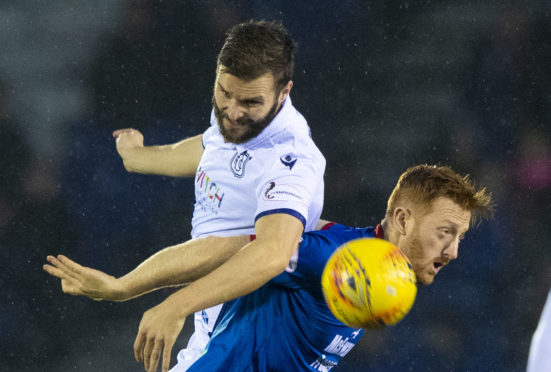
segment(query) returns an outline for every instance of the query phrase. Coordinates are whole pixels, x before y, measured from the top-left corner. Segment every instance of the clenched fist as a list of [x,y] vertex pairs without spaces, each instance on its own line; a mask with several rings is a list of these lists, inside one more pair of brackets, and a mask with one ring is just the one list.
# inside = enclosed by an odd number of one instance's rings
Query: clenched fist
[[138,148],[144,146],[144,138],[140,131],[130,128],[125,129],[120,129],[113,132],[113,135],[116,139],[116,144],[117,150],[122,158],[124,152],[129,149]]

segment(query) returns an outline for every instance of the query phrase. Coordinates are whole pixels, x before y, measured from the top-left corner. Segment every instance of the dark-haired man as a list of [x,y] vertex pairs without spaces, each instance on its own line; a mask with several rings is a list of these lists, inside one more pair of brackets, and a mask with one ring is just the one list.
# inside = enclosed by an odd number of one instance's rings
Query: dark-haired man
[[[346,326],[334,318],[325,304],[320,287],[320,279],[325,263],[336,248],[348,241],[362,237],[376,237],[387,240],[401,249],[409,257],[419,283],[427,285],[432,283],[438,272],[458,255],[459,242],[476,216],[487,217],[492,213],[491,197],[482,189],[478,189],[467,177],[463,177],[447,167],[420,165],[408,169],[401,176],[388,201],[385,217],[377,227],[351,228],[320,221],[317,226],[327,231],[317,231],[303,234],[298,250],[284,272],[256,291],[225,304],[205,353],[190,367],[191,371],[223,371],[232,370],[271,371],[326,371],[337,364],[358,341],[364,331]],[[126,300],[160,287],[188,282],[206,274],[240,249],[251,238],[247,235],[238,237],[197,239],[159,252],[126,276],[116,279],[91,269],[82,267],[62,256],[47,260],[58,268],[46,265],[47,271],[65,281],[64,292],[100,299]],[[144,319],[151,318],[160,319],[175,328],[186,318],[186,303],[191,292],[184,288],[144,314]],[[196,255],[203,247],[211,244],[218,248],[219,255],[208,261]],[[150,352],[143,355],[149,370],[155,370],[160,356]],[[169,367],[166,353],[163,357],[163,371]]]
[[[312,230],[320,216],[323,204],[325,159],[312,141],[309,128],[304,118],[292,105],[289,95],[292,88],[295,44],[281,24],[266,21],[255,22],[251,21],[231,27],[218,57],[212,102],[211,127],[202,134],[171,145],[144,147],[142,134],[133,129],[116,130],[113,135],[117,138],[117,148],[127,171],[181,177],[195,177],[195,204],[192,223],[192,238],[256,234],[258,238],[211,274],[194,283],[195,293],[191,296],[202,301],[195,305],[195,331],[186,349],[178,355],[183,366],[191,364],[200,354],[207,343],[221,305],[225,301],[250,292],[258,288],[284,269],[293,253],[302,232]],[[164,334],[155,349],[174,342],[174,330],[160,330],[162,323],[149,326]],[[216,254],[209,246],[202,255]]]

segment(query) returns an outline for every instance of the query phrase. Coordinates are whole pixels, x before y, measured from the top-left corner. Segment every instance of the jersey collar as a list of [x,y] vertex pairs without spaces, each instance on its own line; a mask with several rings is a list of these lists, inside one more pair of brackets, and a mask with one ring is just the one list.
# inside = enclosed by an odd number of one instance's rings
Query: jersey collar
[[375,228],[375,237],[380,239],[384,239],[384,232],[383,228],[381,224],[377,224]]

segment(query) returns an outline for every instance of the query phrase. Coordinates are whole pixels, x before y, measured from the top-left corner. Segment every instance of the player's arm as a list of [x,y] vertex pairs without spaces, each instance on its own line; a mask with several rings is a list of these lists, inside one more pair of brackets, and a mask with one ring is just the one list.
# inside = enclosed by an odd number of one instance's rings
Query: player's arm
[[195,281],[187,287],[175,293],[170,300],[182,304],[182,311],[186,316],[195,312],[236,298],[247,294],[259,288],[271,279],[284,271],[291,257],[298,247],[298,242],[303,230],[303,224],[296,218],[287,214],[273,214],[261,218],[255,223],[256,239],[246,245],[222,265],[208,275]]
[[192,240],[166,248],[156,253],[142,263],[135,269],[119,279],[94,269],[82,266],[62,255],[55,257],[48,255],[47,259],[50,264],[44,265],[44,270],[50,274],[61,279],[63,293],[75,295],[82,295],[98,300],[125,301],[160,288],[185,284],[208,274],[227,260],[246,244],[250,241],[249,236],[239,236],[235,237],[210,237]]
[[117,150],[123,161],[126,170],[130,172],[178,177],[189,177],[194,176],[203,152],[202,135],[194,136],[173,144],[158,146],[143,146],[144,139],[142,134],[138,131],[134,129],[121,129],[113,132],[113,136],[117,139],[116,144]]
[[297,218],[286,214],[271,214],[258,219],[255,225],[256,239],[246,245],[228,260],[209,274],[195,281],[188,286],[177,291],[160,304],[146,312],[142,319],[134,346],[136,360],[144,362],[146,370],[155,371],[162,352],[162,371],[168,370],[171,349],[184,324],[186,317],[195,312],[245,295],[257,289],[282,272],[288,264],[289,260],[297,248],[303,225]]

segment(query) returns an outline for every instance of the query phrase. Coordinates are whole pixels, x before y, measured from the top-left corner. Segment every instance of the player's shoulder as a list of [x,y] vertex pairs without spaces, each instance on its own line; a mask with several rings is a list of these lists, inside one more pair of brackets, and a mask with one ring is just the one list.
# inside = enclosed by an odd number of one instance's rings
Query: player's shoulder
[[211,125],[203,132],[202,139],[203,148],[205,148],[209,145],[212,145],[219,146],[224,144],[224,140],[221,134],[217,125]]
[[270,134],[268,141],[263,141],[262,145],[272,148],[292,149],[297,153],[306,153],[319,151],[312,138],[311,131],[309,126],[306,120],[292,104],[289,97],[285,102],[281,111],[267,129]]
[[325,171],[326,161],[322,154],[316,147],[308,148],[297,143],[297,141],[288,141],[290,142],[276,144],[262,152],[263,162],[263,167],[270,179],[289,176],[293,177],[300,176],[304,181],[317,183],[322,182],[323,175]]
[[290,146],[296,149],[296,151],[306,152],[310,152],[315,150],[319,150],[313,140],[311,130],[305,118],[296,110],[293,115],[287,115],[286,120],[286,124],[276,134],[275,132],[272,141],[272,145]]
[[310,136],[309,129],[305,123],[307,129],[303,128],[300,130],[293,130],[293,125],[288,126],[283,130],[279,132],[272,138],[271,145],[268,150],[271,154],[274,166],[278,166],[282,165],[289,170],[294,170],[295,167],[300,168],[305,167],[309,169],[325,171],[326,160],[323,155]]
[[373,237],[375,234],[375,227],[371,226],[363,227],[353,227],[340,224],[334,222],[330,222],[322,226],[320,230],[311,231],[302,235],[304,239],[311,239],[322,240],[334,243],[344,242],[365,237]]

